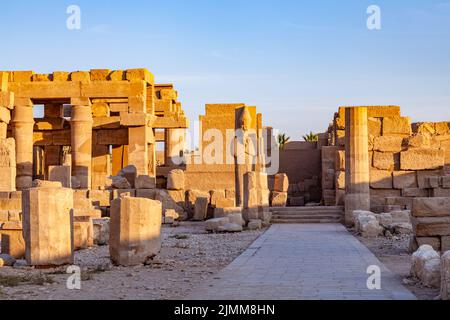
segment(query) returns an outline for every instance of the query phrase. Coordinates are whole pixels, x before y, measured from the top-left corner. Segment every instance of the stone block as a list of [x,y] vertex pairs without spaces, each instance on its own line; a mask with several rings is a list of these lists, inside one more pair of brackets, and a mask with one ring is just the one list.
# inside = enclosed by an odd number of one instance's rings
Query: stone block
[[155,198],[156,196],[157,190],[155,189],[136,189],[136,197],[140,198],[144,198],[153,200],[157,199]]
[[298,197],[289,197],[289,205],[291,206],[298,207],[305,206],[305,197],[301,196],[296,196]]
[[408,117],[393,116],[391,117],[387,117],[383,118],[382,127],[382,132],[383,136],[394,135],[405,136],[409,136],[412,134],[411,119]]
[[287,174],[281,174],[283,173],[275,175],[274,190],[275,191],[282,193],[284,192],[288,192],[289,184],[289,180]]
[[374,167],[381,170],[387,170],[392,171],[399,167],[399,154],[394,153],[380,152],[374,152],[373,155],[373,167]]
[[226,217],[231,214],[241,213],[242,215],[243,209],[239,207],[225,207],[223,208],[216,208],[214,211],[214,218],[221,218]]
[[450,236],[450,217],[413,217],[412,220],[415,235],[419,237],[447,236]]
[[80,250],[87,249],[94,246],[94,239],[93,222],[91,216],[80,216],[74,217],[73,228],[73,244],[74,250]]
[[127,266],[138,265],[144,263],[159,253],[161,249],[162,206],[160,202],[141,198],[123,197],[112,202],[111,207],[110,234],[109,245],[111,259],[115,265]]
[[113,176],[115,177],[111,177],[111,186],[116,189],[131,189],[131,185],[128,180],[125,177],[121,176]]
[[416,148],[414,149],[410,149],[407,151],[401,152],[400,157],[400,164],[401,170],[427,170],[440,168],[444,166],[445,154],[443,149],[429,148]]
[[403,209],[411,210],[413,201],[414,198],[410,197],[385,197],[386,205],[397,205],[402,206]]
[[418,187],[416,172],[414,171],[397,171],[393,172],[393,185],[395,189],[416,188]]
[[412,215],[415,217],[450,217],[450,198],[415,198],[413,201],[412,211]]
[[447,176],[441,177],[441,183],[442,187],[446,189],[450,189],[450,175],[445,175]]
[[221,218],[217,218],[211,219],[206,221],[206,227],[205,225],[206,231],[213,232],[218,232],[219,228],[220,227],[224,226],[229,223],[229,221],[228,217],[225,217]]
[[271,206],[274,207],[286,207],[287,204],[288,196],[287,192],[283,192],[274,191],[271,195]]
[[218,201],[222,200],[226,198],[225,190],[211,190],[210,193],[211,197],[211,201],[210,202],[212,206],[216,206]]
[[93,232],[94,244],[101,246],[106,245],[108,244],[109,240],[109,233],[110,219],[108,218],[103,218],[101,219],[94,219],[92,220],[93,224]]
[[109,207],[112,198],[112,194],[111,190],[89,190],[88,192],[88,196],[93,206],[100,207]]
[[393,187],[393,181],[392,172],[390,171],[371,169],[370,172],[370,187],[376,189],[392,189]]
[[248,230],[258,230],[262,229],[262,221],[259,219],[254,219],[250,220],[247,226]]
[[12,191],[16,189],[16,155],[15,140],[11,138],[7,139],[0,139],[0,191]]
[[[125,167],[119,171],[118,176],[124,177],[129,183],[131,187],[131,188],[135,188],[135,182],[137,175],[137,169],[134,165],[130,165]],[[113,182],[113,187],[114,185],[114,180]]]
[[259,205],[258,193],[258,189],[254,188],[250,189],[245,189],[244,192],[244,208],[250,208],[255,207]]
[[345,190],[345,171],[338,171],[337,170],[335,178],[336,177],[335,185],[337,189]]
[[195,202],[194,215],[193,220],[198,221],[203,221],[207,218],[208,210],[209,199],[204,197],[198,197]]
[[135,185],[136,189],[155,189],[156,187],[156,179],[155,177],[145,176],[138,176],[137,178],[136,176]]
[[25,258],[25,241],[23,237],[22,226],[22,222],[8,222],[4,223],[0,223],[0,231],[1,253],[8,254],[16,259],[21,259]]
[[445,252],[445,250],[441,258],[441,262],[440,266],[441,272],[441,285],[440,283],[441,291],[441,299],[445,301],[446,301],[450,300],[450,251]]
[[218,208],[222,208],[235,207],[236,203],[236,200],[234,199],[224,198],[226,199],[221,199],[217,200],[215,205],[217,209]]
[[136,189],[116,189],[112,191],[112,199],[118,199],[122,197],[136,197]]
[[430,188],[429,179],[431,177],[438,177],[442,176],[442,171],[440,170],[428,170],[424,171],[417,171],[417,179],[419,188],[423,189]]
[[345,151],[343,150],[337,150],[336,152],[335,169],[337,171],[345,171]]
[[49,166],[48,170],[49,174],[49,180],[52,181],[60,182],[63,188],[71,188],[71,167],[69,166]]
[[450,251],[450,236],[444,236],[442,237],[441,238],[441,250],[443,253],[449,251]]
[[182,170],[177,169],[169,172],[167,182],[167,189],[172,190],[184,190],[185,186],[185,178],[184,171]]
[[433,197],[450,197],[450,189],[436,188],[430,190],[430,196]]
[[383,121],[379,118],[375,118],[372,117],[368,118],[368,129],[369,135],[371,135],[375,137],[377,136],[381,136],[382,122]]
[[413,251],[417,250],[420,247],[424,245],[428,245],[432,247],[434,250],[439,251],[441,250],[441,238],[439,237],[415,237],[416,245],[416,247]]
[[427,197],[429,196],[429,192],[427,189],[415,188],[406,188],[402,190],[402,196],[405,197]]
[[51,266],[69,264],[73,264],[72,235],[72,223],[73,193],[72,189],[49,187],[41,187],[24,190],[22,194],[23,220],[23,232],[26,245],[26,259],[28,264],[34,266]]
[[374,151],[385,152],[392,152],[390,153],[401,152],[403,149],[403,137],[399,136],[381,136],[379,137],[375,137],[374,140]]

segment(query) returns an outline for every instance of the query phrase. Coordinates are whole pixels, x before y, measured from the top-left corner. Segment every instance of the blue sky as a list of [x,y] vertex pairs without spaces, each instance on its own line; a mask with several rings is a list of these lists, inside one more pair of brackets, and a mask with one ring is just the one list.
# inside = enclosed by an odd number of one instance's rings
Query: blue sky
[[[205,103],[243,102],[249,105],[256,105],[264,115],[264,122],[297,139],[310,130],[325,131],[339,105],[363,105],[400,104],[404,114],[412,117],[414,121],[450,120],[450,0],[343,0],[288,1],[284,0],[194,0],[150,1],[89,0],[54,1],[1,0],[0,17],[0,69],[32,70],[43,73],[58,70],[88,70],[92,68],[106,68],[115,69],[145,67],[155,74],[157,82],[174,82],[188,116],[193,121],[203,114]],[[66,8],[72,4],[79,5],[82,13],[82,30],[71,31],[66,28]],[[371,3],[381,7],[382,30],[370,31],[366,28],[367,8]]]

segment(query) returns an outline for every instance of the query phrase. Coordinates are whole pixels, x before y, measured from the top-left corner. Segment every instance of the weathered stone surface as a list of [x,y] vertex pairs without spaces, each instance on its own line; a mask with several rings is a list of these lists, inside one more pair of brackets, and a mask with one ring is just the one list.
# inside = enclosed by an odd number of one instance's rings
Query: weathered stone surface
[[34,266],[48,266],[69,264],[73,263],[72,238],[72,230],[71,226],[72,220],[71,211],[73,207],[73,191],[70,189],[48,187],[25,189],[22,194],[23,218],[23,232],[26,245],[26,259],[28,264]]
[[7,267],[5,266],[11,267],[16,263],[16,259],[8,254],[0,254],[0,268],[3,267]]
[[234,233],[243,231],[243,229],[242,225],[231,223],[227,223],[223,225],[218,227],[218,232]]
[[136,176],[135,185],[136,189],[155,189],[156,187],[156,179],[155,177],[145,176],[138,176],[137,178]]
[[431,246],[425,245],[420,247],[418,251],[413,254],[412,259],[411,275],[421,280],[422,284],[428,287],[439,287],[441,282],[441,272],[440,270],[441,260],[439,255]]
[[179,202],[180,199],[178,199],[178,194],[176,194],[177,198],[173,197],[174,195],[170,192],[172,191],[161,190],[157,190],[155,194],[155,198],[154,199],[161,202],[162,204],[162,209],[165,211],[169,209],[171,209],[175,210],[178,214],[183,215],[184,211],[184,207],[180,206],[184,204],[184,202]]
[[[128,188],[134,188],[135,186],[135,182],[137,175],[137,168],[133,165],[129,165],[119,171],[118,176],[124,177],[129,183],[130,187]],[[125,188],[118,188],[121,189],[127,189]]]
[[450,175],[447,175],[441,178],[441,183],[442,187],[446,189],[450,189]]
[[393,187],[393,183],[392,172],[390,171],[371,169],[370,172],[370,187],[376,189],[392,189]]
[[441,237],[413,237],[415,242],[416,242],[416,248],[413,250],[411,251],[417,251],[418,248],[424,245],[428,245],[432,247],[434,250],[439,251],[441,250]]
[[287,192],[279,192],[275,191],[271,193],[271,206],[274,207],[286,207],[287,204],[288,196]]
[[371,212],[363,211],[354,211],[355,221],[355,226],[358,232],[360,232],[363,237],[367,238],[371,238],[376,237],[382,234],[383,230],[379,223],[375,214]]
[[275,176],[274,191],[279,192],[288,192],[289,184],[289,180],[287,175],[285,174],[277,174]]
[[124,198],[114,200],[111,205],[110,238],[109,242],[111,259],[115,264],[125,266],[138,265],[145,262],[159,253],[161,245],[162,206],[160,202],[142,198],[122,197]]
[[397,171],[393,172],[393,185],[395,189],[416,188],[418,187],[416,172],[414,171]]
[[94,244],[101,246],[106,245],[107,245],[109,241],[110,219],[108,218],[104,218],[100,219],[93,219],[93,230]]
[[409,147],[410,148],[414,148],[427,147],[431,146],[431,140],[429,135],[423,134],[416,134],[414,135],[404,139],[404,145]]
[[416,198],[413,200],[412,215],[416,217],[450,217],[450,198]]
[[121,176],[113,176],[115,177],[111,177],[112,181],[112,187],[116,189],[131,189],[131,185],[127,179],[125,177]]
[[247,228],[250,230],[258,230],[262,229],[262,221],[258,219],[253,219],[249,221]]
[[109,207],[112,195],[110,190],[89,190],[88,195],[91,204],[97,207]]
[[33,188],[62,188],[62,186],[61,182],[51,181],[38,180],[34,180],[32,184]]
[[49,180],[52,181],[60,182],[64,188],[71,188],[71,167],[69,166],[49,166],[48,170],[49,174]]
[[176,169],[178,170],[173,170],[168,174],[167,185],[167,189],[172,190],[184,190],[185,186],[185,178],[184,171],[182,170]]
[[442,300],[450,300],[450,251],[447,251],[442,255],[441,260],[441,296]]
[[381,152],[374,152],[373,157],[373,167],[374,167],[381,170],[387,170],[392,171],[397,167],[398,167],[399,163],[397,154],[393,153]]
[[413,217],[412,220],[414,231],[417,237],[422,237],[445,236],[450,236],[450,217]]
[[443,252],[450,251],[450,236],[445,236],[441,237],[441,251]]
[[412,134],[411,119],[408,117],[391,116],[393,117],[387,117],[383,118],[382,130],[383,136],[392,135],[409,136]]
[[207,217],[209,200],[205,197],[199,197],[196,199],[195,206],[194,215],[193,220],[198,221],[202,221],[206,219]]
[[245,222],[242,216],[242,213],[232,213],[228,215],[228,217],[230,221],[230,223],[236,224],[238,225],[245,226]]
[[89,248],[94,245],[94,231],[92,219],[89,215],[85,217],[74,217],[73,228],[74,250],[80,250]]
[[433,197],[450,197],[450,189],[436,188],[430,190],[430,196]]
[[213,232],[217,232],[219,229],[219,227],[223,226],[229,223],[229,219],[226,217],[222,217],[224,218],[217,218],[211,219],[206,221],[206,227],[205,225],[206,231]]
[[3,139],[0,135],[0,191],[12,191],[16,189],[16,153],[15,140],[11,138],[9,139]]
[[401,152],[400,157],[400,164],[401,170],[426,170],[440,168],[444,166],[445,162],[445,154],[443,149],[429,148],[416,148]]
[[206,192],[198,190],[188,190],[186,193],[186,205],[185,203],[186,208],[192,216],[194,213],[195,205],[197,198],[201,197],[206,198],[207,198],[209,203],[210,197],[210,196],[209,192]]
[[23,237],[22,226],[22,222],[0,222],[0,234],[1,248],[1,252],[12,256],[17,259],[21,259],[25,257],[25,241]]
[[419,188],[423,189],[430,188],[429,183],[429,178],[432,177],[439,177],[443,175],[443,174],[442,170],[427,170],[423,171],[417,171],[417,176],[418,184]]
[[231,214],[236,214],[234,213],[242,214],[242,208],[238,207],[225,207],[223,208],[216,208],[214,211],[214,217],[217,218],[221,218],[226,217]]
[[392,153],[399,152],[403,150],[403,137],[399,136],[381,136],[379,137],[375,137],[374,140],[374,151],[384,152],[388,152]]
[[217,206],[217,203],[224,199],[226,199],[226,195],[225,190],[212,190],[210,191],[211,199],[210,201],[212,206]]
[[413,188],[406,188],[402,190],[402,196],[405,197],[427,197],[429,196],[429,192],[427,189]]

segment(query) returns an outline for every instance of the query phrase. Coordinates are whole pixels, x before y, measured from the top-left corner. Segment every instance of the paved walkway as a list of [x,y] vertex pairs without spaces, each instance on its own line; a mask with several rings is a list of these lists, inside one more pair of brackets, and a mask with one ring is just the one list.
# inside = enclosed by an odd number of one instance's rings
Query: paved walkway
[[[239,257],[212,279],[206,282],[192,292],[188,299],[199,300],[207,299],[212,300],[239,300],[243,299],[260,300],[266,299],[271,300],[283,299],[288,300],[367,300],[416,299],[414,295],[401,285],[400,279],[396,277],[362,244],[354,237],[340,224],[292,224],[288,225],[274,225],[263,235],[258,239]],[[381,290],[368,290],[367,285],[367,268],[375,264],[381,268]]]

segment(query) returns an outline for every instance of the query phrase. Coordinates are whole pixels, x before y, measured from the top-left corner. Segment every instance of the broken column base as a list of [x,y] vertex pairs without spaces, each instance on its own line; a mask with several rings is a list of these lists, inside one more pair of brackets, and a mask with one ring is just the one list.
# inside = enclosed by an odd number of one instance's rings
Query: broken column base
[[352,228],[355,224],[353,212],[357,210],[366,211],[370,211],[370,194],[346,194],[345,199],[345,225]]

